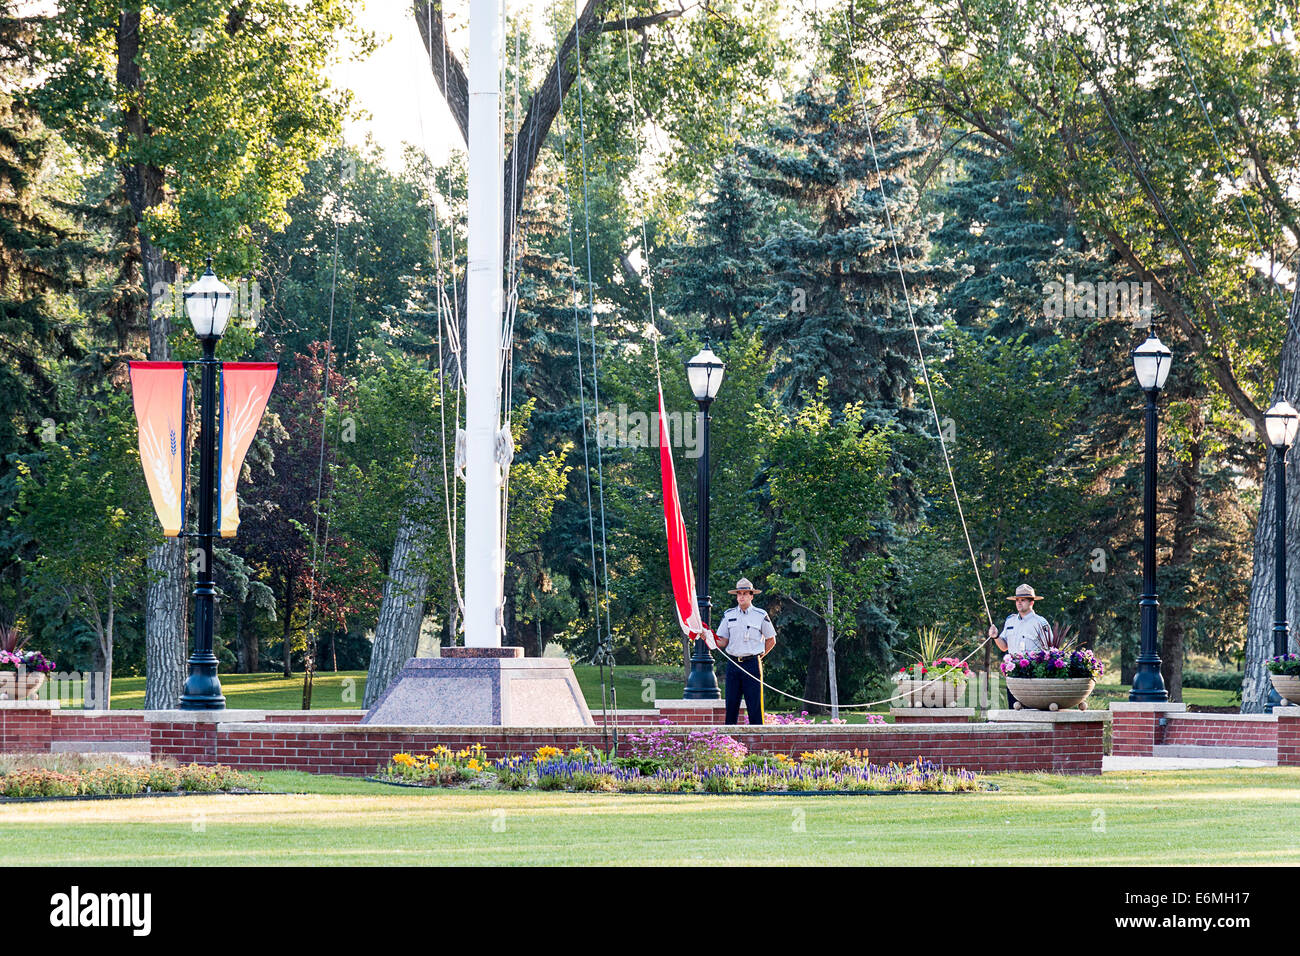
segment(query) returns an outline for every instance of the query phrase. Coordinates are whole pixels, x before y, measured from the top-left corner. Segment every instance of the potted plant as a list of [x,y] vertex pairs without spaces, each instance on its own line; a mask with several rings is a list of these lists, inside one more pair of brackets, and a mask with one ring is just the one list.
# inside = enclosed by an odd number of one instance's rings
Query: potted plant
[[14,624],[0,623],[0,700],[18,700],[34,698],[46,679],[46,674],[54,670],[54,663],[37,651],[26,652],[22,650],[28,639],[21,631],[21,626]]
[[908,707],[955,707],[960,702],[966,682],[972,670],[966,662],[955,657],[956,651],[947,646],[937,625],[918,630],[919,652],[912,655],[913,663],[898,670],[892,678],[897,686],[897,705]]
[[1269,658],[1266,663],[1273,686],[1281,698],[1283,706],[1291,704],[1300,704],[1300,655],[1287,653],[1282,655]]
[[1068,649],[1052,647],[1025,654],[1010,654],[1003,661],[1001,666],[1009,689],[1016,700],[1015,709],[1023,708],[1056,711],[1062,708],[1086,709],[1086,700],[1104,672],[1104,664],[1088,649]]

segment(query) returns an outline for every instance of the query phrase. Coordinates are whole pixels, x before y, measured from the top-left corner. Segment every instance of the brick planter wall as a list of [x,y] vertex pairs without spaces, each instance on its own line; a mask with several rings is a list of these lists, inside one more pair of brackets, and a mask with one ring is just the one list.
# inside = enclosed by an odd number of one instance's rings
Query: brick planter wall
[[1277,766],[1300,766],[1300,706],[1274,707],[1274,713],[1277,719],[1276,729],[1277,735]]
[[1160,744],[1167,745],[1225,747],[1239,747],[1276,748],[1278,739],[1277,720],[1273,715],[1207,714],[1173,713],[1166,715],[1168,719]]
[[[426,751],[440,744],[456,750],[480,742],[492,757],[531,753],[544,744],[561,748],[605,746],[605,728],[391,727],[358,724],[360,712],[319,713],[244,711],[190,712],[172,711],[66,712],[29,706],[21,709],[0,709],[0,752],[48,752],[56,739],[71,751],[80,743],[88,749],[141,751],[144,741],[153,757],[206,764],[223,763],[250,770],[290,769],[351,775],[371,774],[397,750]],[[1100,773],[1105,713],[1021,716],[1019,712],[1001,711],[999,721],[861,725],[778,725],[725,727],[725,731],[753,752],[797,754],[812,749],[866,750],[875,763],[906,762],[922,757],[948,767],[984,771],[1042,771],[1064,773]],[[619,720],[622,739],[632,730],[662,727],[657,711],[639,711]],[[671,724],[664,728],[680,736],[703,728],[724,729],[719,723]],[[676,708],[678,717],[693,709],[714,720],[714,706]]]
[[47,753],[51,750],[52,730],[52,705],[46,702],[0,701],[0,725],[0,752],[13,753]]
[[[1103,720],[1053,725],[1025,723],[928,725],[912,728],[886,725],[736,726],[725,729],[751,752],[796,754],[811,749],[868,750],[873,763],[909,762],[919,756],[950,767],[987,772],[1016,770],[1067,773],[1099,773],[1101,769]],[[600,728],[544,728],[505,730],[495,727],[432,728],[297,724],[233,723],[216,726],[214,761],[249,770],[291,769],[347,775],[370,775],[397,751],[425,752],[441,744],[454,750],[481,743],[491,758],[531,753],[543,745],[569,749],[578,746],[601,747],[605,739]]]
[[144,718],[144,711],[102,711],[58,710],[53,712],[52,733],[54,739],[66,741],[78,741],[102,743],[119,742],[141,742],[150,740],[150,729]]
[[1176,703],[1172,704],[1121,702],[1111,702],[1110,709],[1112,720],[1112,753],[1116,756],[1153,756],[1155,744],[1163,742],[1158,739],[1159,720],[1170,715],[1185,712],[1185,705]]

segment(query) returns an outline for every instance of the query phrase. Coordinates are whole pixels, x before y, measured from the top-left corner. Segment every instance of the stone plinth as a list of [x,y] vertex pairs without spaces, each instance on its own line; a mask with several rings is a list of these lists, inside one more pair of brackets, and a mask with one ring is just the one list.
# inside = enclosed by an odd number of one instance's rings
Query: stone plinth
[[520,647],[481,647],[450,646],[440,648],[440,658],[447,659],[511,659],[524,657],[524,649]]
[[[594,723],[568,659],[475,654],[427,659],[411,658],[361,723],[375,725],[538,727],[551,726],[590,726]],[[471,648],[446,648],[461,651],[522,651],[518,648],[485,649]]]

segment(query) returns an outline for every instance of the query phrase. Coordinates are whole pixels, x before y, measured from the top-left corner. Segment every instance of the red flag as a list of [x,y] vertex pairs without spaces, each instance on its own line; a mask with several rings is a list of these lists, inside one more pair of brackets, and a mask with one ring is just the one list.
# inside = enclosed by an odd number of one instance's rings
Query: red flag
[[134,408],[139,426],[139,449],[146,480],[155,509],[167,537],[177,536],[182,529],[185,510],[185,436],[186,378],[182,362],[149,362],[137,361],[128,363]]
[[[658,396],[659,438],[661,473],[670,573],[677,617],[684,634],[689,638],[699,637],[703,630],[686,532],[678,491],[661,387]],[[705,636],[711,645],[712,634]]]
[[223,363],[221,381],[218,485],[219,517],[219,532],[222,537],[234,537],[239,523],[236,489],[237,480],[246,454],[256,433],[278,373],[278,365],[274,363],[232,363]]

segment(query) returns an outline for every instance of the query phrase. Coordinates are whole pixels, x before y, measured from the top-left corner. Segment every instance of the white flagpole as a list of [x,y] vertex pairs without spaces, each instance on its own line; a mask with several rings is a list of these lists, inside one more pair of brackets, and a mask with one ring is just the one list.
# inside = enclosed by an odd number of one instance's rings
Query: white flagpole
[[499,0],[470,0],[468,221],[467,332],[467,409],[465,550],[465,644],[469,647],[501,647],[501,623],[498,618],[503,566],[500,542],[500,471],[494,452],[500,412],[499,369],[503,300],[503,262],[502,233],[504,160],[499,121],[499,65],[502,41]]

